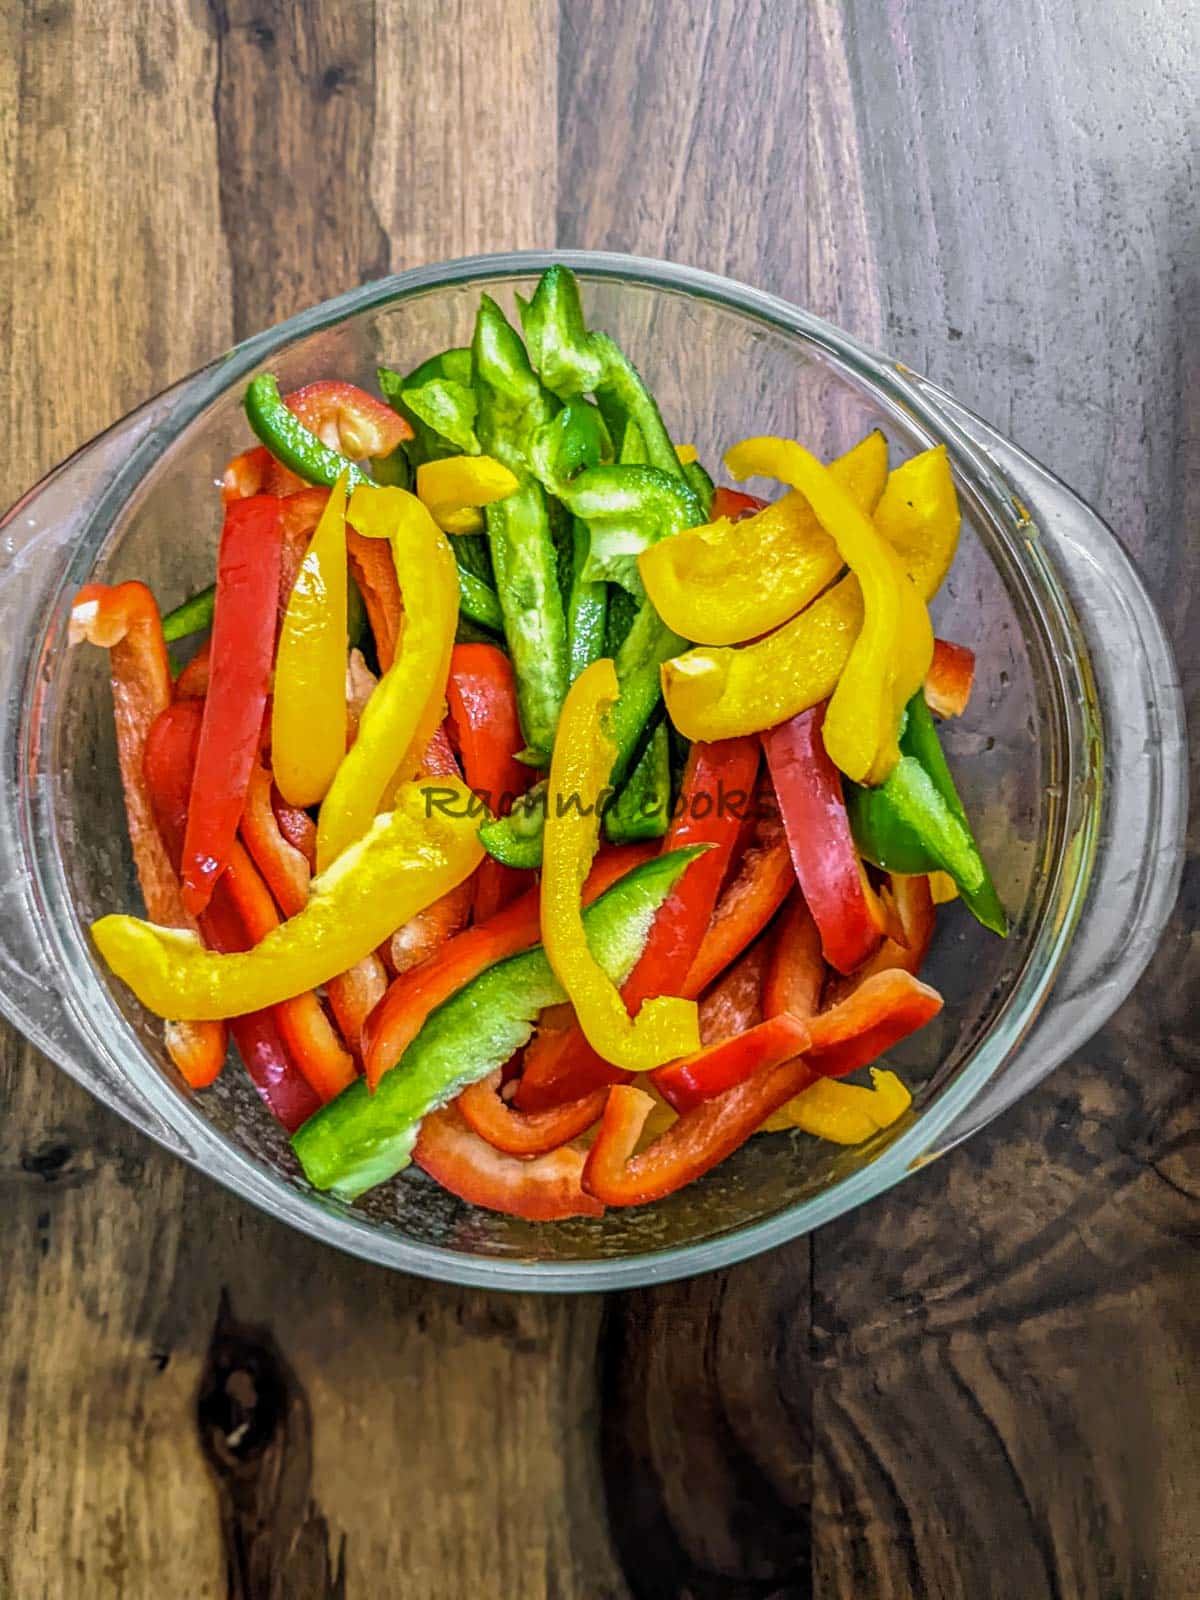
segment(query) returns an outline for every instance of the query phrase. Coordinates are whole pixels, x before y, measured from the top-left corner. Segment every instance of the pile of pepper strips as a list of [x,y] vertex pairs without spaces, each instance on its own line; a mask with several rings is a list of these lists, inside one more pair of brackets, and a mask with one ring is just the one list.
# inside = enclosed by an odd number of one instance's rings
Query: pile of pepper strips
[[[873,1088],[840,1083],[940,1010],[940,997],[917,979],[939,900],[957,894],[985,925],[1004,932],[1003,913],[945,764],[931,713],[958,715],[971,692],[971,652],[933,639],[925,606],[954,559],[959,516],[944,450],[927,451],[889,474],[886,443],[875,433],[826,469],[790,440],[749,439],[725,457],[732,474],[776,476],[789,490],[773,504],[711,483],[689,447],[675,447],[639,374],[607,335],[587,329],[572,274],[553,267],[520,309],[525,341],[485,295],[470,349],[443,352],[406,377],[380,370],[386,405],[347,383],[317,382],[284,398],[268,374],[248,388],[246,413],[262,444],[228,464],[216,584],[163,619],[144,584],[90,585],[75,598],[71,636],[108,647],[129,832],[148,919],[106,916],[92,930],[100,953],[166,1026],[167,1050],[189,1084],[203,1088],[222,1070],[229,1035],[313,1183],[352,1199],[414,1161],[464,1200],[541,1221],[658,1199],[701,1175],[764,1125],[858,1143],[903,1114],[910,1096],[893,1074],[874,1070]],[[173,681],[167,641],[205,632],[199,650]]]

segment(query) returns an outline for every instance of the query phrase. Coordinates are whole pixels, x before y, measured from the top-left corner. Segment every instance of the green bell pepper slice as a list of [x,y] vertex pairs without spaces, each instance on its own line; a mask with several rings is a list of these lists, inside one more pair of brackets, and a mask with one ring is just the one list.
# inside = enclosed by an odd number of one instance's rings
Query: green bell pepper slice
[[941,870],[952,876],[967,907],[981,924],[1003,937],[1007,935],[1007,917],[971,829],[948,766],[923,691],[918,691],[908,703],[900,743],[901,759],[881,786],[868,788],[847,782],[844,787],[853,837],[860,854],[883,870],[909,875]]

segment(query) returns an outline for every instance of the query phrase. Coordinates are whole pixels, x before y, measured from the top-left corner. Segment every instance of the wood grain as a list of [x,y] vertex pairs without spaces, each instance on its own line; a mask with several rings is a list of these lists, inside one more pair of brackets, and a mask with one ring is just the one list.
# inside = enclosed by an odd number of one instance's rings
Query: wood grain
[[[1147,981],[1098,1040],[983,1135],[864,1211],[768,1257],[692,1283],[575,1303],[469,1293],[386,1275],[286,1232],[157,1152],[4,1030],[0,1034],[0,1397],[0,1597],[180,1595],[614,1597],[1190,1597],[1198,1591],[1197,1154],[1195,1006],[1200,875],[1194,840],[1182,901]],[[1195,7],[1090,8],[1059,0],[1019,0],[993,15],[961,1],[768,1],[346,0],[311,8],[233,0],[136,0],[115,19],[105,0],[12,0],[0,10],[0,337],[10,360],[5,412],[12,493],[139,399],[279,316],[385,271],[474,250],[560,244],[635,249],[726,271],[798,300],[920,367],[1026,443],[1104,510],[1131,545],[1165,610],[1198,722],[1199,306],[1194,272],[1197,186],[1188,80]]]

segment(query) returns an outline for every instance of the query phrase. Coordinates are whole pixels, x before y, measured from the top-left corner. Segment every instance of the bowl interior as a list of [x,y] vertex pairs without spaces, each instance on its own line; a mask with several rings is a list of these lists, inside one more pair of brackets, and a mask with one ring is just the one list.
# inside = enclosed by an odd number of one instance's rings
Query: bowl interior
[[[999,1017],[1028,959],[1045,900],[1048,868],[1058,847],[1054,797],[1065,757],[1049,646],[1027,585],[1014,571],[1011,550],[968,478],[962,478],[964,530],[957,562],[933,609],[936,631],[976,650],[976,689],[966,716],[942,729],[951,763],[1014,925],[1007,942],[984,933],[957,904],[944,909],[926,973],[947,999],[941,1018],[893,1052],[890,1062],[915,1091],[914,1118],[926,1116]],[[883,428],[895,462],[933,442],[916,420],[831,348],[715,299],[583,273],[587,315],[621,342],[651,383],[674,438],[694,443],[716,477],[724,448],[750,433],[796,436],[826,456],[846,448],[871,428]],[[610,1214],[602,1221],[533,1226],[464,1206],[413,1170],[360,1201],[355,1209],[377,1232],[476,1256],[562,1262],[598,1261],[709,1241],[821,1194],[869,1165],[905,1127],[903,1123],[867,1146],[844,1150],[797,1134],[757,1136],[707,1178],[660,1205]],[[104,658],[91,649],[57,653],[45,691],[56,871],[82,927],[112,909],[140,910],[125,833]],[[165,610],[211,580],[220,519],[217,485],[225,460],[251,442],[241,411],[240,380],[173,441],[71,579],[147,580]],[[513,287],[528,294],[534,279],[508,276],[409,292],[299,340],[270,359],[284,391],[320,377],[350,378],[372,388],[379,363],[406,370],[436,350],[468,341],[479,292],[486,287],[511,311]],[[310,1195],[279,1131],[240,1070],[228,1070],[216,1086],[193,1100],[238,1155],[271,1169],[318,1207],[339,1205]],[[159,1024],[101,972],[113,1005],[127,1020],[143,1051],[126,1061],[130,1076],[165,1072],[181,1097],[189,1095],[163,1056]]]

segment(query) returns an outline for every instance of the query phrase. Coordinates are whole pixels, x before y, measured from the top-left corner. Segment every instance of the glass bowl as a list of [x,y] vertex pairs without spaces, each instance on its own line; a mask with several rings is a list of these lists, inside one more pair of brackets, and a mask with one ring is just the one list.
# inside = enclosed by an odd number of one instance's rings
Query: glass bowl
[[[791,1238],[870,1199],[995,1116],[1098,1028],[1132,986],[1155,945],[1178,888],[1185,803],[1182,703],[1170,648],[1137,574],[1102,521],[1050,474],[931,384],[789,304],[717,277],[649,260],[569,252],[475,258],[394,276],[322,305],[246,342],[120,422],[41,482],[5,518],[0,564],[3,783],[0,787],[0,1006],[44,1053],[151,1137],[277,1217],[366,1259],[440,1279],[509,1289],[588,1290],[631,1286],[714,1268]],[[977,651],[977,687],[967,715],[944,730],[951,760],[1014,925],[1006,942],[984,933],[959,906],[945,909],[927,971],[948,1001],[941,1017],[891,1056],[915,1094],[911,1114],[867,1145],[843,1149],[795,1134],[757,1136],[703,1181],[655,1206],[611,1212],[601,1220],[533,1226],[462,1205],[414,1170],[351,1207],[311,1191],[244,1074],[230,1069],[212,1090],[193,1095],[165,1061],[159,1028],[97,962],[86,931],[93,917],[138,906],[116,767],[105,658],[99,650],[66,648],[71,595],[86,580],[146,579],[167,608],[210,580],[219,523],[215,486],[225,461],[248,442],[240,396],[253,373],[269,367],[287,389],[323,376],[371,383],[379,361],[405,370],[439,348],[467,342],[481,289],[509,305],[556,258],[579,273],[590,322],[616,336],[648,378],[675,438],[693,443],[712,467],[731,442],[755,432],[793,435],[830,454],[879,426],[898,459],[942,440],[949,446],[965,519],[960,554],[933,611],[939,631]]]

